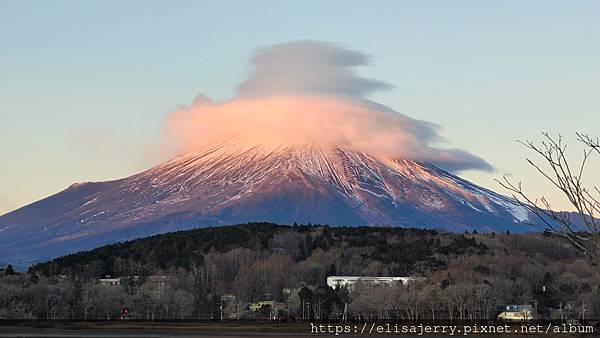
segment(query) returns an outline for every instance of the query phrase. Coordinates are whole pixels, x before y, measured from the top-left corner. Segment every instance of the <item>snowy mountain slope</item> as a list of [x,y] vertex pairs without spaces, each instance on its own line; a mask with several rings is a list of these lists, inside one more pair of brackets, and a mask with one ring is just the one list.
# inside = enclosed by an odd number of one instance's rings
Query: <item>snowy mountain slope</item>
[[523,231],[529,230],[525,224],[530,216],[527,211],[505,197],[480,187],[429,164],[403,160],[385,159],[339,148],[324,148],[315,146],[275,147],[247,145],[242,142],[229,142],[197,152],[182,155],[143,172],[123,179],[107,182],[75,184],[63,191],[0,217],[0,257],[5,261],[24,264],[110,243],[158,233],[201,226],[222,225],[255,221],[268,221],[282,223],[316,223],[336,225],[376,225],[439,228],[455,231],[475,230],[484,231],[500,230]]

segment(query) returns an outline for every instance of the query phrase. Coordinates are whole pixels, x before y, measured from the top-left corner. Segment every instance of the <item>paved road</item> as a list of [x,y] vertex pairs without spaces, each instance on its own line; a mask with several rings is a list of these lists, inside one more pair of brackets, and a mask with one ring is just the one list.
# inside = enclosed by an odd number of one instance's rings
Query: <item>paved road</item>
[[225,337],[234,338],[269,337],[294,338],[315,338],[314,335],[278,333],[241,333],[237,332],[223,333],[204,333],[182,332],[162,332],[154,333],[129,331],[113,331],[109,332],[103,331],[92,331],[49,329],[27,329],[20,328],[7,330],[0,329],[0,337],[15,338],[21,337],[25,338],[42,337],[46,338],[50,337],[71,338],[79,337],[92,338],[110,338],[123,337],[146,338],[164,338],[168,337],[179,338],[227,338]]
[[227,338],[243,338],[266,337],[297,338],[315,338],[315,335],[307,335],[303,333],[293,333],[271,332],[266,333],[254,332],[225,332],[221,333],[217,332],[194,332],[194,330],[167,330],[163,329],[159,330],[87,330],[77,329],[73,330],[65,329],[37,328],[9,327],[0,327],[0,338],[8,337],[13,338],[23,337],[24,338],[42,337],[46,338],[50,337],[71,338],[79,337],[92,338],[110,338],[123,337],[146,338],[165,338],[169,337],[178,338]]

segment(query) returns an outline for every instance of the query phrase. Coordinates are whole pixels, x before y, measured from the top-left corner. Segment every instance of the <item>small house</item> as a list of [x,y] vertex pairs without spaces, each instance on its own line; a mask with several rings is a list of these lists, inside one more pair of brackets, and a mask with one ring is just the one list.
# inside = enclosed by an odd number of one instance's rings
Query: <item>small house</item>
[[497,317],[502,320],[507,321],[526,321],[534,319],[533,312],[533,307],[530,305],[508,305]]

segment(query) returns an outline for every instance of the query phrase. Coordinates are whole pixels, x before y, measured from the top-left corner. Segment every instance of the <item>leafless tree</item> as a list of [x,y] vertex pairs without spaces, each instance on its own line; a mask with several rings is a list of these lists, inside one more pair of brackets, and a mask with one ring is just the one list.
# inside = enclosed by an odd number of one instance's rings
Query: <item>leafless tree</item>
[[585,134],[577,133],[577,140],[583,147],[583,157],[579,165],[573,167],[567,156],[567,146],[564,142],[562,136],[554,137],[545,132],[543,132],[544,139],[540,144],[529,141],[519,141],[526,147],[541,157],[541,164],[527,157],[526,161],[534,168],[567,198],[579,216],[577,220],[573,219],[569,213],[554,211],[550,202],[546,197],[534,198],[525,193],[521,182],[513,183],[506,177],[497,181],[512,193],[513,197],[518,203],[532,212],[554,233],[564,238],[595,260],[600,262],[600,222],[597,217],[600,212],[600,189],[596,186],[589,187],[584,184],[583,178],[587,163],[592,155],[600,155],[600,143],[598,138],[593,138]]
[[88,315],[91,309],[96,305],[97,295],[97,291],[93,284],[85,284],[82,289],[79,301],[81,305],[83,312],[84,320],[87,321],[88,319]]

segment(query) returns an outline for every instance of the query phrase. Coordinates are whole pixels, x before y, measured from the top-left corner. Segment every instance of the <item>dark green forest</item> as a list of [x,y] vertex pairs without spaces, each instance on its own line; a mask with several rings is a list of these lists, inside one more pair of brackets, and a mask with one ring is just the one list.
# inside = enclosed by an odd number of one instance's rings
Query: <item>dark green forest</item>
[[[286,226],[267,223],[251,223],[240,225],[198,229],[164,234],[111,245],[62,257],[32,266],[26,274],[4,269],[0,281],[0,318],[55,319],[117,319],[123,316],[123,309],[127,309],[127,318],[152,320],[284,318],[337,320],[346,312],[347,318],[364,319],[470,319],[493,318],[506,306],[512,304],[532,304],[538,318],[600,316],[600,268],[563,240],[549,233],[512,234],[508,233],[450,233],[432,230],[372,227],[331,227],[319,225],[302,225]],[[327,287],[327,276],[416,276],[415,281],[405,285],[359,285],[349,289]],[[118,285],[104,285],[99,279],[108,277],[120,279]]]
[[[318,225],[296,226],[284,226],[268,223],[249,223],[249,224],[174,232],[102,247],[94,250],[73,254],[33,266],[30,270],[47,276],[59,274],[77,274],[91,271],[92,275],[102,276],[129,273],[152,273],[161,269],[172,268],[181,268],[188,269],[194,264],[202,263],[203,256],[212,251],[224,253],[234,249],[244,248],[258,252],[266,251],[270,253],[283,249],[296,261],[306,260],[317,249],[327,251],[332,248],[341,248],[364,249],[370,259],[388,265],[387,273],[404,275],[417,272],[414,265],[419,263],[419,269],[444,267],[445,262],[439,259],[439,255],[484,254],[488,248],[471,237],[453,234],[439,234],[436,230],[360,227],[330,227]],[[278,247],[277,241],[294,242],[291,247]],[[123,262],[133,262],[136,267],[132,272]]]

